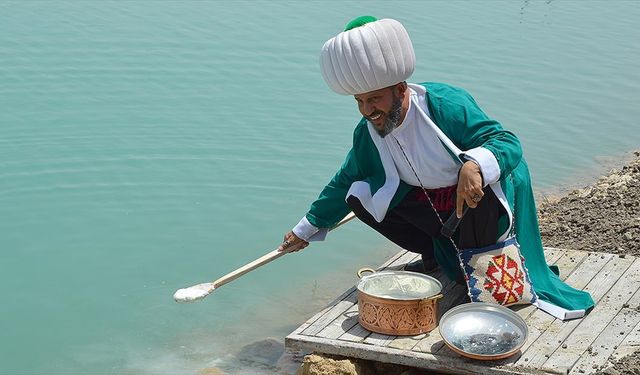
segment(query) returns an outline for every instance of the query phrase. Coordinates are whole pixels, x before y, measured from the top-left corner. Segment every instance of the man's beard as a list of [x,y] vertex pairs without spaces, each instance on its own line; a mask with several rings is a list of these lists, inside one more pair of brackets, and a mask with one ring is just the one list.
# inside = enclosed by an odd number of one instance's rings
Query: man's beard
[[402,110],[402,102],[400,98],[393,93],[393,99],[391,109],[388,113],[385,121],[383,125],[382,129],[376,129],[379,135],[383,138],[394,130],[398,125],[401,116]]

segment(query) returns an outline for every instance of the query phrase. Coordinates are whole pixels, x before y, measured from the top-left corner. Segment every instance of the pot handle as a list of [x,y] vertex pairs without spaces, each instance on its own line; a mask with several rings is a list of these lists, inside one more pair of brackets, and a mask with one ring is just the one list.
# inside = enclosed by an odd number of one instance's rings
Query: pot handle
[[438,293],[438,294],[428,297],[425,298],[420,300],[420,303],[427,304],[431,303],[432,299],[433,301],[437,301],[439,299],[443,298],[443,294],[442,293]]
[[357,271],[357,275],[360,279],[362,278],[364,273],[375,273],[376,271],[371,268],[361,268],[361,269]]

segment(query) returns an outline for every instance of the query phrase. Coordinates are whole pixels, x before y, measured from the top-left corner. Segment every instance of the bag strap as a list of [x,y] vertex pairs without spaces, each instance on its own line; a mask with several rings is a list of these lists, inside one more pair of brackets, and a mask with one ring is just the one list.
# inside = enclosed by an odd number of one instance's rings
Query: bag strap
[[[414,174],[420,185],[421,189],[422,189],[429,204],[436,214],[436,216],[443,227],[444,228],[446,224],[444,223],[437,210],[436,210],[426,189],[422,183],[417,173],[406,154],[404,148],[395,136],[391,135],[399,147],[407,163]],[[451,236],[444,236],[449,239],[454,248],[459,255],[460,250],[456,245]],[[457,219],[455,211],[451,216]],[[466,206],[463,215],[467,212],[468,206]],[[461,218],[460,217],[455,225],[456,227],[459,222]],[[455,230],[455,226],[451,233],[452,235]],[[450,219],[446,222],[448,223],[453,220]]]

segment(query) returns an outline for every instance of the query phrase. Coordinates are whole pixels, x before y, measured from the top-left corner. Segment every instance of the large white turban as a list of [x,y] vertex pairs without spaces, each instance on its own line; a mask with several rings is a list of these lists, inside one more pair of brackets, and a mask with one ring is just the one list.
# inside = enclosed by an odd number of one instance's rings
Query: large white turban
[[330,88],[341,95],[354,95],[368,92],[390,86],[406,80],[411,76],[415,67],[415,54],[409,35],[401,23],[392,19],[381,19],[348,29],[327,41],[322,48],[320,59],[321,71],[324,79]]

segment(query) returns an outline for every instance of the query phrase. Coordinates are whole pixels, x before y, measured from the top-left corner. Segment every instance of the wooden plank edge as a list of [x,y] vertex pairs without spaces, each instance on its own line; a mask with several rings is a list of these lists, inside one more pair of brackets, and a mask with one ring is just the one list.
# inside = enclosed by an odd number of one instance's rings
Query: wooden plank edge
[[386,347],[385,348],[360,343],[342,342],[315,337],[292,335],[285,340],[285,346],[294,349],[340,356],[401,365],[417,368],[427,369],[444,373],[468,375],[485,374],[508,374],[517,375],[534,374],[538,375],[551,374],[567,374],[569,369],[559,370],[537,369],[513,367],[506,368],[502,367],[493,367],[486,365],[480,365],[484,362],[466,362],[464,358],[454,357],[436,356],[432,354],[420,353]]
[[545,258],[546,263],[548,264],[552,264],[554,263],[563,255],[566,250],[565,249],[561,249],[548,247],[543,247],[543,251]]
[[621,344],[617,346],[611,356],[612,360],[619,360],[640,350],[640,323],[638,323],[628,335],[624,339]]

